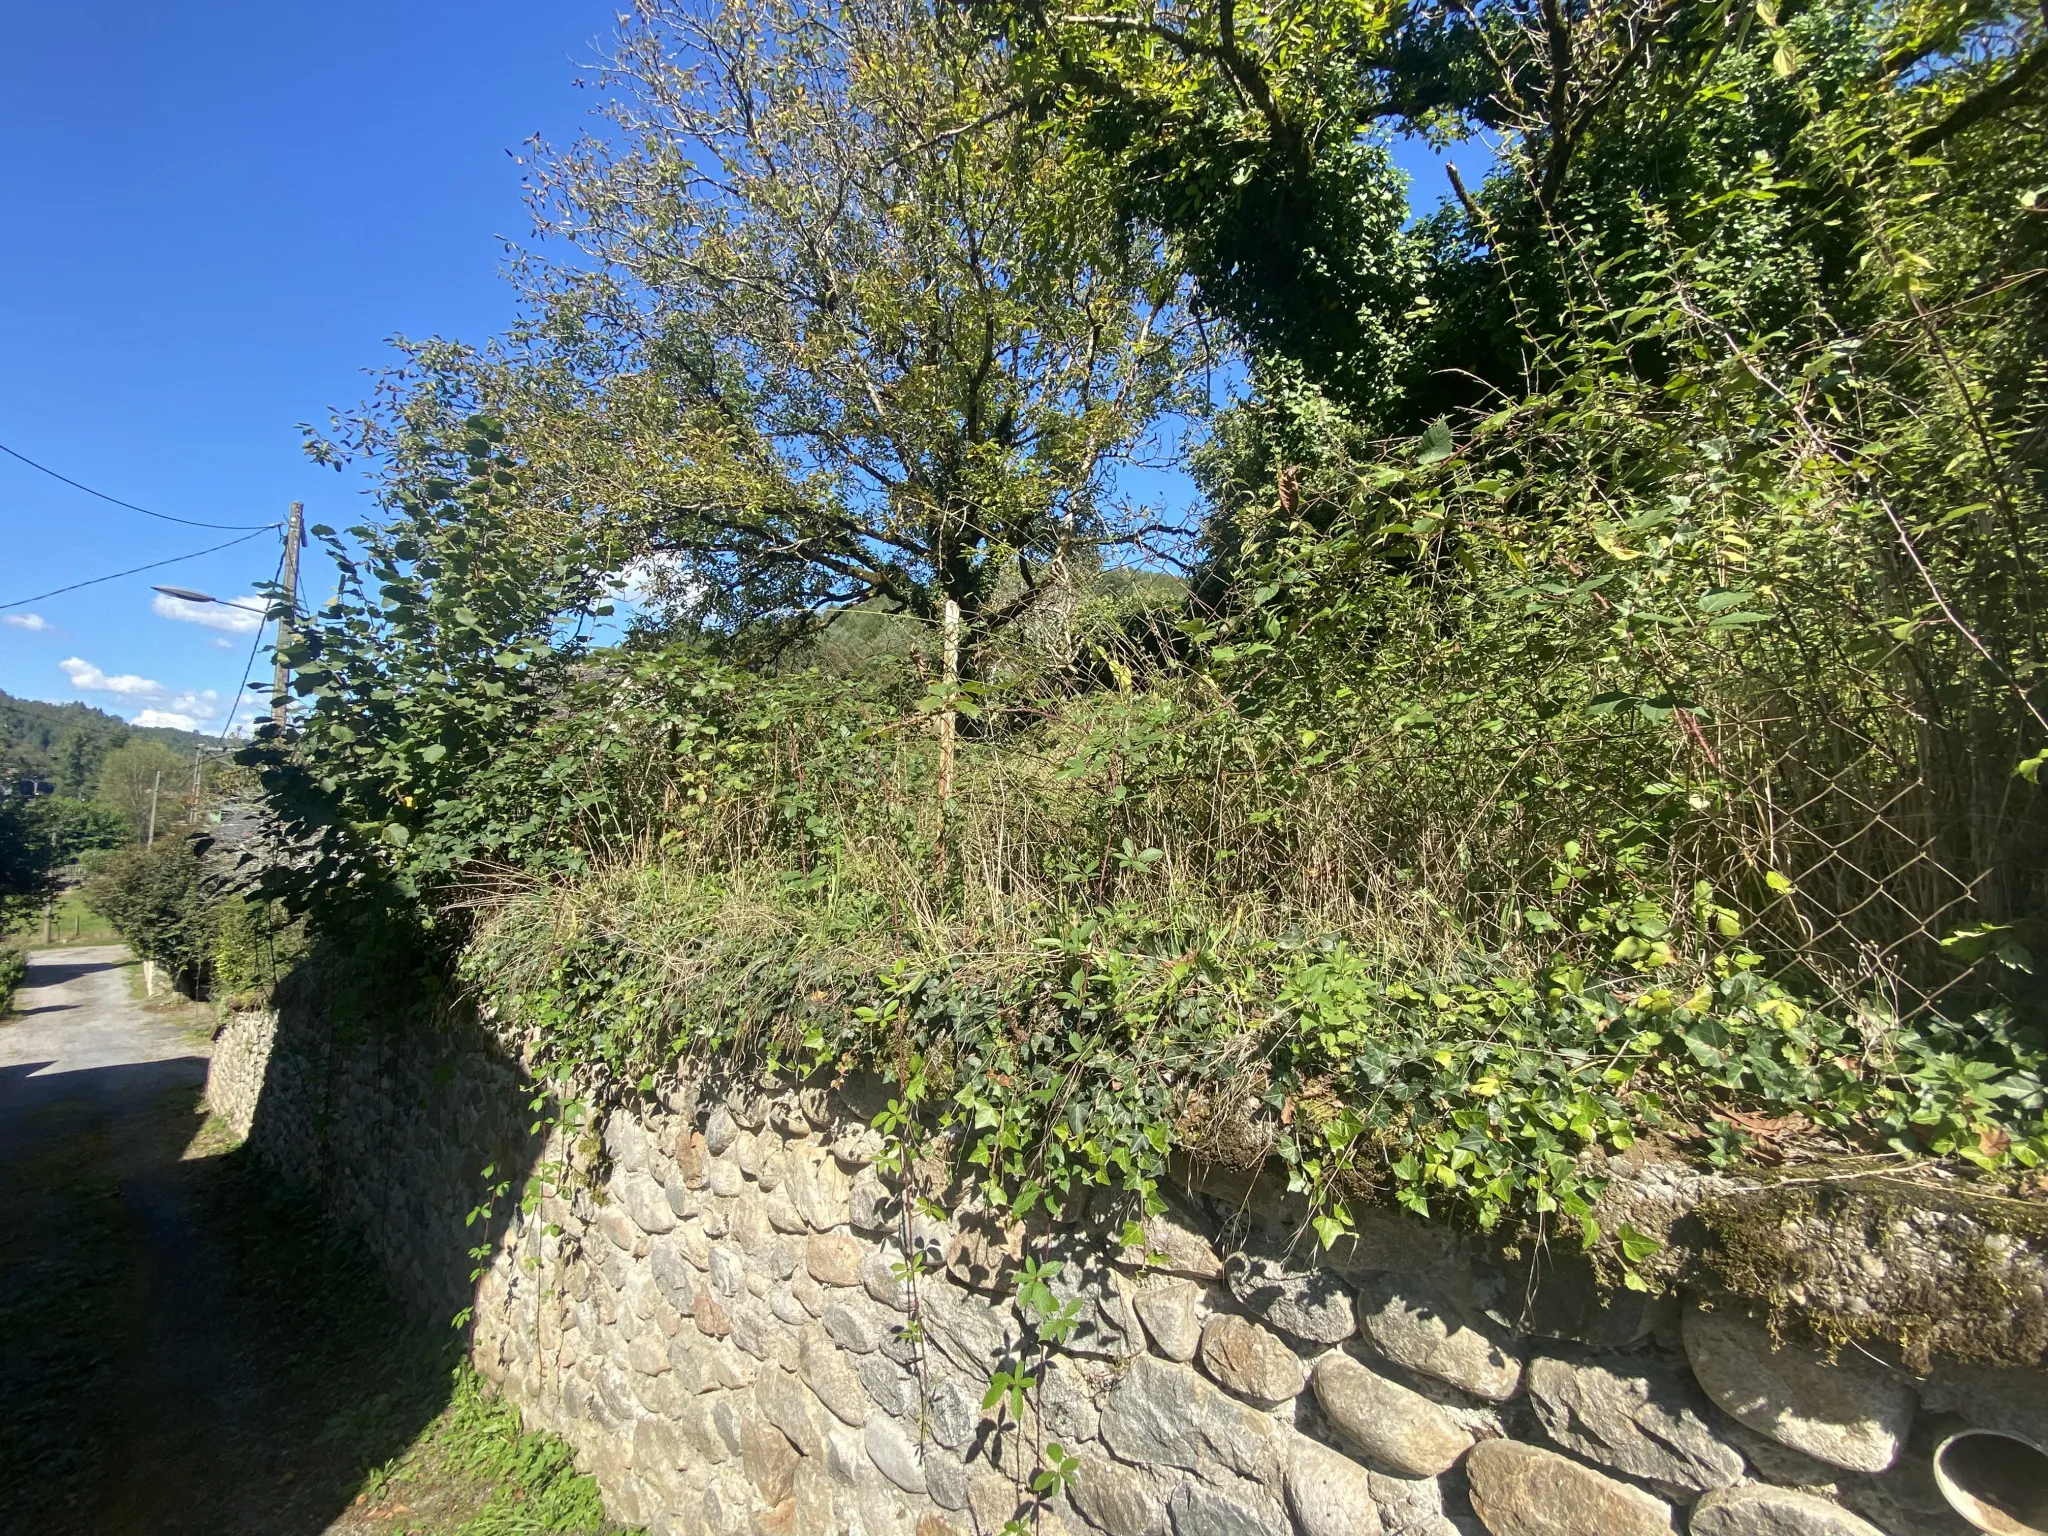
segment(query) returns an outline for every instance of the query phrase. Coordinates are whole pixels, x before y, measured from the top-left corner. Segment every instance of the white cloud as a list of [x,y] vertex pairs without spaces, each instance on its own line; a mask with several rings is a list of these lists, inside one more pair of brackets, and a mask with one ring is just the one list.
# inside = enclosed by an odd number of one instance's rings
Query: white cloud
[[131,723],[139,727],[161,727],[190,732],[196,730],[201,722],[191,715],[174,711],[168,711],[151,708],[143,710]]
[[[252,634],[264,624],[264,600],[253,594],[210,603],[190,603],[159,592],[152,603],[152,611],[161,617],[236,634]],[[243,606],[227,606],[228,602]]]
[[0,622],[33,632],[47,631],[53,627],[48,621],[38,614],[28,613],[26,614],[7,614]]
[[84,692],[102,692],[125,696],[143,697],[161,695],[167,692],[162,683],[132,674],[109,675],[81,658],[71,657],[59,663],[74,688]]
[[131,674],[110,675],[80,657],[63,659],[60,666],[76,691],[84,693],[104,693],[145,706],[132,723],[144,726],[166,726],[187,731],[219,715],[219,693],[210,689],[178,692],[153,679]]
[[685,575],[686,568],[678,558],[669,554],[654,554],[636,558],[610,577],[608,582],[609,596],[637,607],[650,606],[660,594],[686,599],[695,594],[697,585]]
[[237,649],[232,641],[219,637],[213,637],[210,643],[215,647],[224,650],[232,650]]

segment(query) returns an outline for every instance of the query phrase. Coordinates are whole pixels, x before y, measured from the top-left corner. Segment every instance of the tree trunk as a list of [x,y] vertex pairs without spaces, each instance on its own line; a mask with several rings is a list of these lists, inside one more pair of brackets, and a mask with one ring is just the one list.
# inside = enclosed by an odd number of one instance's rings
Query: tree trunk
[[954,698],[959,682],[961,615],[960,604],[949,596],[943,603],[942,630],[942,683],[945,690],[946,702],[938,717],[939,743],[938,785],[939,819],[938,850],[941,874],[945,869],[946,843],[950,803],[953,798],[958,722]]

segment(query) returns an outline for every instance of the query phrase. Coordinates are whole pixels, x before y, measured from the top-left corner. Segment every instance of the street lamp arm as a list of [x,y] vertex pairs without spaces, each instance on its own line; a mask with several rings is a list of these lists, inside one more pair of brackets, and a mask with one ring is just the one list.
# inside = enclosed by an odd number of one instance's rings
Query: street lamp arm
[[270,615],[269,608],[255,608],[248,605],[218,598],[208,594],[184,588],[158,585],[152,589],[176,600],[198,604],[213,604],[259,614],[267,619]]

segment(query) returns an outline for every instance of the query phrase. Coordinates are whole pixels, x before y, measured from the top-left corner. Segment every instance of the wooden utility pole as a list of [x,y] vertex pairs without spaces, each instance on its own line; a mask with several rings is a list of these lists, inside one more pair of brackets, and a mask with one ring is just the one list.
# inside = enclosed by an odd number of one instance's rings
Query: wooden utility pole
[[289,672],[284,653],[292,638],[299,567],[299,553],[303,537],[303,504],[295,501],[290,505],[281,578],[282,594],[277,634],[271,721],[280,737],[286,725],[289,685]]
[[202,761],[203,747],[195,747],[191,799],[188,822],[196,827],[200,821],[200,807],[202,788]]
[[[54,896],[47,903],[43,917],[43,941],[46,946],[52,942],[52,931],[56,900]],[[53,828],[49,833],[50,853],[51,863],[54,867],[57,851],[57,835]]]
[[154,775],[153,780],[146,836],[145,847],[153,846],[154,833],[156,828],[158,805],[158,798],[161,786],[162,773],[159,769]]

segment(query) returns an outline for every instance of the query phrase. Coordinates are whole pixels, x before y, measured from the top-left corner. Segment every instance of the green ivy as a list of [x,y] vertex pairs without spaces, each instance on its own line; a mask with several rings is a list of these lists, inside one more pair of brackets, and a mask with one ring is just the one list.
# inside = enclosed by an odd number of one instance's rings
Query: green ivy
[[[1482,955],[1451,971],[1399,975],[1340,937],[1301,943],[1155,926],[1135,907],[1085,911],[999,964],[947,952],[867,960],[907,941],[872,932],[863,947],[801,892],[720,948],[724,892],[668,885],[660,914],[623,906],[598,923],[553,906],[506,914],[466,958],[468,978],[550,1062],[644,1090],[665,1074],[710,1060],[820,1080],[870,1070],[896,1089],[877,1127],[899,1140],[912,1121],[951,1149],[956,1173],[995,1209],[1061,1214],[1100,1190],[1152,1209],[1171,1154],[1222,1108],[1285,1162],[1325,1244],[1351,1230],[1358,1200],[1390,1198],[1420,1215],[1455,1215],[1487,1229],[1511,1219],[1569,1223],[1593,1244],[1602,1159],[1653,1130],[1726,1164],[1751,1150],[1745,1118],[1799,1116],[1843,1146],[1913,1156],[1955,1156],[1988,1171],[2035,1168],[2048,1156],[2048,1050],[1996,1010],[1962,1023],[1843,1017],[1809,1008],[1740,947],[1711,948],[1727,909],[1703,891],[1687,924],[1640,904],[1587,914],[1621,933],[1601,976],[1568,965],[1527,973]],[[686,933],[699,945],[686,984],[671,970]],[[514,972],[532,980],[513,993],[493,988]]]

